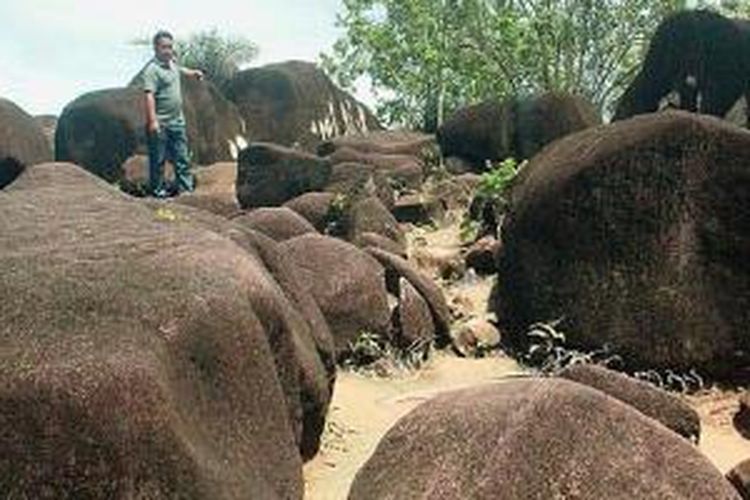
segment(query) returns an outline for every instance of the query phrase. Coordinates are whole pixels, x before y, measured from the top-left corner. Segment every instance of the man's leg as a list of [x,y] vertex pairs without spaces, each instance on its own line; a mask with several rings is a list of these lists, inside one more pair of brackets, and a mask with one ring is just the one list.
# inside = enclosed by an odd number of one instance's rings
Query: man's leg
[[167,128],[168,135],[167,146],[167,155],[173,163],[175,171],[175,181],[178,193],[187,191],[192,193],[195,185],[193,177],[189,169],[189,157],[187,141],[186,130],[184,126]]
[[148,132],[149,175],[149,194],[158,197],[164,197],[166,193],[163,180],[163,166],[165,159],[165,131],[161,129],[158,133]]

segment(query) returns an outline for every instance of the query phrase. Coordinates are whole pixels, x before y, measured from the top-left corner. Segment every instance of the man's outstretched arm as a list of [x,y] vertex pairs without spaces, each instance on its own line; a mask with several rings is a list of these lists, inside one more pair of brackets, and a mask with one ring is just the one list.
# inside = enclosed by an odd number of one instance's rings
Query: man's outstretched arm
[[180,71],[187,76],[193,78],[197,78],[195,79],[201,80],[204,78],[204,74],[201,70],[188,68],[180,66]]

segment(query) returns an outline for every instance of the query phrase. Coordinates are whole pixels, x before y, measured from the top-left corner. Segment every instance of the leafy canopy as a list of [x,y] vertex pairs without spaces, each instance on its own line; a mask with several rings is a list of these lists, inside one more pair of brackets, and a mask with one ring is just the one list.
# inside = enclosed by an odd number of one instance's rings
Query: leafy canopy
[[345,0],[337,22],[345,33],[335,44],[331,53],[322,55],[322,66],[344,87],[350,88],[356,79],[365,75],[370,78],[377,101],[377,112],[384,121],[433,130],[447,113],[465,104],[485,99],[550,91],[563,91],[583,95],[603,111],[609,110],[637,69],[651,34],[666,15],[684,6],[684,0]]

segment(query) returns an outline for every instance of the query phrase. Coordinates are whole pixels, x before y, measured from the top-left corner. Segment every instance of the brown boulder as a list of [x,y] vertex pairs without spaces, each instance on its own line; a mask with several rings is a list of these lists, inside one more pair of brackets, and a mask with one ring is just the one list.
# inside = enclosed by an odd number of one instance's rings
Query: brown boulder
[[296,438],[303,458],[309,459],[317,452],[335,377],[335,355],[333,341],[329,328],[317,304],[307,288],[300,280],[301,271],[292,260],[274,240],[248,227],[207,212],[178,204],[147,199],[146,204],[165,220],[179,221],[200,228],[215,232],[230,239],[255,257],[278,284],[279,288],[275,290],[276,302],[261,297],[259,308],[264,311],[258,317],[271,331],[271,346]]
[[558,139],[570,134],[602,123],[601,117],[595,107],[583,97],[559,93],[546,93],[539,96],[516,99],[514,103],[515,124],[514,143],[514,154],[509,155],[518,160],[531,158],[539,152],[547,145]]
[[[283,314],[289,304],[260,261],[228,238],[166,215],[168,206],[157,210],[115,191],[81,169],[61,163],[30,168],[0,196],[0,270],[0,314],[2,318],[0,362],[0,493],[3,497],[154,498],[302,498],[301,460],[274,356],[274,345],[287,345],[290,334]],[[290,355],[285,366],[294,366]]]
[[398,306],[394,311],[394,344],[403,349],[428,348],[434,337],[435,330],[430,309],[427,303],[415,288],[405,278],[399,278],[399,286],[400,290]]
[[738,433],[747,439],[750,439],[750,394],[748,391],[744,391],[740,396],[738,401],[739,405],[738,410],[733,417],[733,424]]
[[479,275],[488,275],[497,272],[496,263],[501,247],[500,242],[492,236],[485,236],[474,243],[469,248],[465,256],[466,268],[473,268]]
[[52,152],[41,128],[34,119],[19,107],[9,100],[0,98],[0,150],[0,189],[11,183],[28,166],[52,160]]
[[366,250],[385,267],[388,286],[389,291],[398,297],[400,293],[398,285],[400,276],[404,278],[419,291],[429,305],[435,325],[436,340],[444,343],[449,340],[449,335],[451,319],[449,308],[441,289],[427,276],[422,273],[408,261],[398,256],[377,248],[370,247]]
[[425,151],[437,147],[434,135],[402,130],[388,130],[371,132],[363,134],[341,136],[322,143],[318,146],[317,151],[320,156],[327,156],[339,149],[348,148],[364,153],[374,153],[384,155],[408,155],[421,158]]
[[308,151],[313,151],[320,142],[337,136],[378,130],[382,128],[372,113],[349,94],[336,87],[327,75],[314,64],[300,61],[288,61],[240,71],[234,76],[225,89],[227,97],[236,104],[247,126],[248,137],[255,142],[271,142],[287,146],[298,145]]
[[725,475],[727,479],[737,490],[743,500],[747,500],[750,499],[750,459],[747,459],[736,466]]
[[405,248],[405,236],[403,232],[400,228],[398,222],[392,214],[381,202],[378,198],[372,197],[355,201],[345,215],[347,230],[347,240],[351,242],[357,242],[362,234],[367,233],[375,233],[392,240],[400,246]]
[[416,193],[402,196],[397,199],[392,211],[393,215],[398,222],[424,225],[440,221],[444,219],[445,215],[446,206],[442,200],[425,193]]
[[[120,182],[122,178],[122,164],[132,155],[147,155],[147,140],[145,132],[145,108],[143,104],[143,93],[137,86],[135,78],[130,87],[109,89],[87,93],[77,98],[66,106],[58,120],[55,136],[55,156],[58,161],[68,161],[78,164],[110,182]],[[208,82],[199,82],[183,78],[184,106],[189,147],[193,155],[193,163],[207,165],[222,161],[236,160],[240,149],[247,145],[238,111]]]
[[495,309],[514,342],[522,341],[526,327],[532,323],[564,317],[563,328],[572,346],[592,347],[607,343],[633,367],[668,367],[727,375],[737,363],[746,363],[750,345],[746,326],[750,320],[750,222],[750,133],[715,119],[682,112],[664,112],[590,129],[557,142],[529,163],[523,181],[514,188],[511,208],[502,227],[503,249],[498,263],[499,287]]
[[380,199],[383,204],[390,210],[395,204],[395,191],[387,176],[381,172],[374,166],[365,164],[344,162],[333,166],[331,176],[325,190],[343,196],[351,202],[357,199],[374,196]]
[[233,162],[223,162],[199,168],[194,171],[196,183],[195,191],[191,193],[183,193],[174,200],[178,203],[202,209],[224,217],[230,217],[238,214],[240,210],[235,191],[235,185],[237,173],[237,164]]
[[[244,248],[252,249],[279,285],[288,302],[277,312],[283,319],[288,334],[270,338],[277,369],[282,383],[300,451],[304,459],[311,459],[318,451],[329,404],[332,396],[336,372],[336,355],[333,337],[324,316],[311,292],[302,280],[301,270],[279,244],[259,233],[242,231],[241,236],[234,232],[229,235]],[[268,327],[272,332],[275,328],[271,322]],[[274,317],[269,317],[270,322],[277,321]]]
[[317,302],[330,327],[338,355],[347,350],[350,342],[354,342],[360,334],[366,332],[388,337],[390,317],[390,311],[388,306],[383,267],[369,255],[350,244],[340,240],[315,234],[307,234],[281,243],[282,250],[289,255],[301,270],[301,282],[305,283]]
[[314,226],[318,232],[324,233],[328,224],[330,221],[332,206],[336,198],[336,194],[325,192],[309,192],[287,201],[283,206],[290,208],[303,217]]
[[260,232],[278,242],[284,241],[294,237],[309,233],[317,233],[316,229],[304,218],[289,208],[283,207],[271,207],[269,208],[260,208],[244,213],[233,218],[233,222]]
[[320,191],[327,184],[331,174],[331,166],[329,162],[304,152],[269,143],[255,143],[240,153],[236,183],[237,198],[242,208],[251,208],[265,206],[277,206],[302,194],[311,191]]
[[512,98],[502,102],[487,101],[460,109],[441,126],[437,133],[437,139],[444,157],[456,156],[469,161],[478,172],[485,170],[485,161],[497,162],[510,157],[520,160],[531,158],[547,144],[566,135],[601,123],[601,119],[592,105],[580,97],[564,94],[548,93],[528,98]]
[[375,153],[366,153],[346,147],[342,147],[326,157],[332,164],[351,163],[369,165],[385,176],[402,189],[420,189],[424,180],[424,167],[421,160],[415,156],[405,155],[390,155]]
[[349,500],[400,498],[465,499],[548,499],[552,498],[603,499],[738,499],[738,495],[717,469],[688,442],[631,407],[594,389],[573,382],[557,379],[531,379],[477,387],[440,395],[407,414],[384,437],[369,460],[357,474],[349,494]]
[[452,346],[461,356],[470,357],[478,357],[483,355],[488,351],[500,345],[502,339],[501,334],[497,327],[485,319],[474,318],[459,326],[452,334]]
[[600,366],[589,364],[579,364],[567,367],[555,375],[592,387],[626,403],[648,416],[653,418],[680,435],[697,443],[700,437],[700,420],[696,411],[681,399],[648,383]]
[[443,157],[456,157],[468,161],[473,171],[480,172],[485,171],[485,164],[486,160],[497,161],[512,156],[513,147],[514,119],[511,103],[491,100],[462,108],[458,110],[444,122],[437,132],[437,138]]
[[380,234],[368,232],[364,232],[359,234],[357,239],[354,243],[361,248],[373,247],[378,248],[405,259],[407,258],[407,253],[405,244],[396,242],[389,238]]

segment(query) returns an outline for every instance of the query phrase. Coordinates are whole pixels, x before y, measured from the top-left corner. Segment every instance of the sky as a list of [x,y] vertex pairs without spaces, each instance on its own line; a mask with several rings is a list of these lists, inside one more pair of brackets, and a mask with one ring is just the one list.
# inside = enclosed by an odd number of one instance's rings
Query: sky
[[341,31],[335,27],[336,14],[340,10],[341,0],[184,0],[177,1],[108,0],[0,0],[0,18],[4,23],[0,33],[0,96],[12,100],[31,114],[60,114],[64,106],[78,96],[89,91],[126,85],[151,56],[150,48],[135,46],[128,42],[137,38],[147,38],[160,29],[168,29],[178,38],[215,27],[222,33],[244,36],[255,42],[261,50],[253,65],[296,59],[316,61],[320,52],[329,50]]

